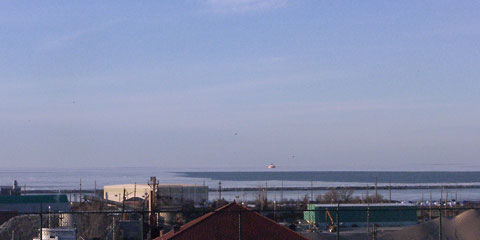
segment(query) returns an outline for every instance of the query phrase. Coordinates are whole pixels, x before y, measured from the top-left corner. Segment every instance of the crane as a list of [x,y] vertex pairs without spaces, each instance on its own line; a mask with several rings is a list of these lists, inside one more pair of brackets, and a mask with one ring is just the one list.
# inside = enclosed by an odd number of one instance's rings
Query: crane
[[[326,216],[326,226],[329,232],[336,232],[337,230],[337,226],[336,228],[335,222],[333,218],[328,210],[329,209],[324,210],[326,211],[325,218]],[[327,221],[330,220],[330,222]]]

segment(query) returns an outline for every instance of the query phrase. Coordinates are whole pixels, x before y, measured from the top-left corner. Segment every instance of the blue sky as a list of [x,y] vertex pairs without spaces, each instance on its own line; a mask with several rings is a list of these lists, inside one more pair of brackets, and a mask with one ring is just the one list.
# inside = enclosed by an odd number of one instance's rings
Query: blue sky
[[480,80],[480,3],[475,1],[314,1],[267,0],[187,0],[183,1],[37,1],[1,1],[0,6],[0,160],[4,167],[31,167],[152,166],[259,169],[273,162],[283,169],[344,170],[480,170]]

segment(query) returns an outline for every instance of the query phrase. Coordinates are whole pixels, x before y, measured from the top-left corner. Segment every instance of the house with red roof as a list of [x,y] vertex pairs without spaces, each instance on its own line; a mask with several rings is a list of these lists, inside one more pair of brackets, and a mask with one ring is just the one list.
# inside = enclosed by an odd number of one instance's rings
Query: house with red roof
[[267,239],[286,240],[306,240],[307,238],[284,226],[245,207],[233,202],[187,223],[178,229],[171,231],[153,240],[177,240],[182,239],[187,240],[220,239],[224,240],[233,239],[263,240]]

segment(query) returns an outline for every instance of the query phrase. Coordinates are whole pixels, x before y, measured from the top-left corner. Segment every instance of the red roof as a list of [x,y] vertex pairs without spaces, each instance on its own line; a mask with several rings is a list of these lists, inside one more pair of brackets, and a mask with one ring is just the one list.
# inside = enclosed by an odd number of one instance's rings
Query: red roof
[[266,239],[291,240],[303,240],[308,239],[301,235],[284,226],[283,226],[272,220],[246,208],[241,206],[236,203],[231,203],[227,205],[183,225],[177,232],[171,231],[164,235],[153,240],[182,239],[188,240],[215,239],[241,239],[262,240]]

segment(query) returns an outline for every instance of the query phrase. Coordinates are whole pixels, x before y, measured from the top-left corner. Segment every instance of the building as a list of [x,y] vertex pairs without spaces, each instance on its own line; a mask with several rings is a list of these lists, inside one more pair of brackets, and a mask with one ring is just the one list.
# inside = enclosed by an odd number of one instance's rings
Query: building
[[190,202],[196,204],[205,204],[208,200],[208,195],[209,191],[207,186],[202,186],[182,184],[159,184],[157,188],[157,194],[159,198],[163,198],[172,199],[174,203],[185,203]]
[[[191,185],[183,184],[157,184],[157,198],[169,199],[176,203],[186,203],[190,202],[196,204],[202,204],[208,201],[208,187],[204,186]],[[149,194],[152,189],[150,185],[146,184],[122,184],[120,185],[110,185],[104,186],[104,199],[112,201],[122,202],[124,191],[125,193],[125,199],[138,198],[145,199]]]
[[343,204],[339,205],[335,204],[309,204],[307,207],[307,211],[304,211],[304,219],[311,224],[317,224],[321,226],[332,224],[332,219],[336,226],[337,218],[337,206],[338,208],[338,221],[340,226],[352,227],[353,226],[366,226],[368,221],[369,224],[375,224],[379,226],[400,226],[413,225],[417,223],[417,207],[413,204],[377,203],[379,204]]
[[42,228],[42,238],[36,237],[38,238],[33,238],[33,240],[77,240],[76,231],[74,228]]
[[107,200],[119,202],[122,202],[124,193],[125,191],[125,200],[131,199],[134,198],[138,198],[145,199],[148,195],[151,190],[151,187],[147,184],[123,184],[119,185],[108,185],[104,186],[104,199]]
[[40,211],[45,212],[67,212],[71,210],[70,204],[66,195],[64,194],[59,194],[57,195],[32,195],[10,196],[0,196],[0,211],[8,211],[20,213],[39,213]]
[[143,240],[143,232],[142,225],[141,221],[135,220],[121,220],[117,222],[115,230],[115,238],[113,239],[118,239],[137,240]]
[[34,240],[76,240],[77,238],[76,230],[74,227],[74,219],[72,214],[62,214],[58,215],[58,227],[54,228],[42,228],[41,231],[41,237],[38,237],[32,239]]
[[178,240],[182,239],[189,240],[218,239],[240,239],[261,240],[266,239],[287,240],[306,240],[307,238],[272,220],[246,208],[234,202],[227,205],[194,220],[155,239],[156,240]]

